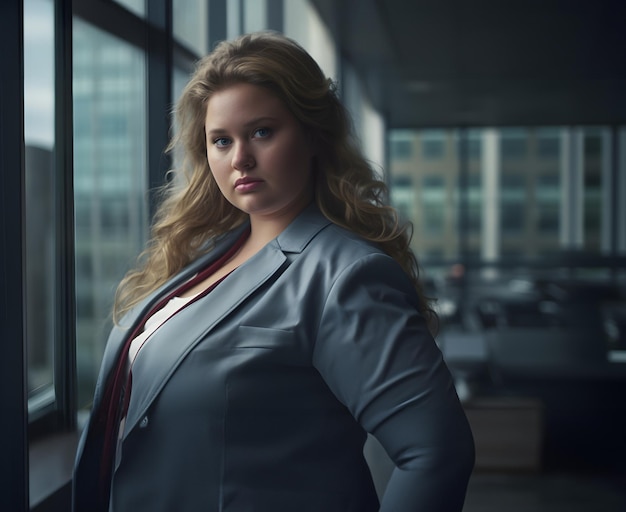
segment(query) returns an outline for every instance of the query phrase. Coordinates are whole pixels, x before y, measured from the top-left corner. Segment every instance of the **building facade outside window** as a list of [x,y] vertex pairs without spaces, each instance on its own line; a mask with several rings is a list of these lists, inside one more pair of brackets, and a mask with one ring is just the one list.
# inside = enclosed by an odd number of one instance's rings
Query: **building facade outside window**
[[75,17],[73,38],[74,142],[74,191],[75,213],[76,289],[77,316],[76,321],[78,388],[79,406],[87,405],[91,399],[104,347],[105,335],[110,324],[110,314],[116,285],[133,263],[146,238],[148,221],[147,217],[146,136],[146,86],[144,53],[127,43]]
[[55,94],[54,55],[55,51],[54,4],[51,0],[27,0],[24,4],[24,125],[25,157],[26,283],[26,331],[28,362],[28,383],[29,407],[31,411],[55,401],[54,376],[54,343],[56,316],[55,300],[56,258],[56,207],[54,155],[55,151]]
[[[459,132],[455,130],[398,130],[389,134],[391,183],[391,197],[403,212],[411,212],[415,230],[413,245],[418,255],[423,254],[426,262],[434,255],[441,255],[441,262],[449,265],[461,259],[459,248],[459,215],[464,216],[466,254],[491,255],[482,261],[539,261],[547,255],[551,257],[579,252],[600,257],[609,253],[611,223],[616,222],[618,239],[626,221],[619,215],[611,217],[610,188],[621,183],[611,184],[611,151],[607,127],[587,127],[583,128],[553,127],[523,128],[509,127],[499,129],[474,129],[466,131],[467,145],[466,178],[461,179]],[[618,178],[626,172],[623,159],[616,163],[619,169]],[[487,226],[495,226],[499,233],[494,237]],[[420,151],[408,151],[412,147],[419,147]],[[434,183],[440,192],[435,193]]]

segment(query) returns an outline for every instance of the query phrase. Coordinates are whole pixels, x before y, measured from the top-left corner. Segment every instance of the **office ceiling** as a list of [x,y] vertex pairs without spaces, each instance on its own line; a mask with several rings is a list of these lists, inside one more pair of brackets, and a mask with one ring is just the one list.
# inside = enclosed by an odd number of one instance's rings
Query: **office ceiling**
[[314,5],[335,36],[341,55],[352,63],[366,85],[368,95],[385,116],[389,128],[456,126],[607,124],[626,124],[626,0],[313,0]]

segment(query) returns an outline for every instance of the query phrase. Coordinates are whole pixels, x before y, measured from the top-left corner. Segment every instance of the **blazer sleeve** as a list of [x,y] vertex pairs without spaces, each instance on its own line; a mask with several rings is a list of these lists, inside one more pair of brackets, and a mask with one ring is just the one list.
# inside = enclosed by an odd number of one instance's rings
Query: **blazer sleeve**
[[332,391],[364,428],[378,439],[396,465],[381,502],[381,512],[398,512],[424,510],[431,512],[453,512],[462,510],[468,481],[474,464],[474,442],[467,420],[456,393],[451,376],[422,316],[417,312],[417,296],[407,276],[393,259],[383,254],[371,254],[357,260],[342,272],[329,291],[318,328],[314,353],[314,364]]

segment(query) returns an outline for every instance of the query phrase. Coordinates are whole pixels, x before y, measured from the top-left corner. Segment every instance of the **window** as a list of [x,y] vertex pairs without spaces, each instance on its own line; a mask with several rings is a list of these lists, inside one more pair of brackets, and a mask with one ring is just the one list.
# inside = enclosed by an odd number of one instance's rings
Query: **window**
[[144,17],[146,13],[146,7],[145,2],[150,0],[113,0],[117,3],[123,6],[136,15]]
[[207,53],[208,47],[208,0],[173,0],[172,4],[173,16],[173,33],[175,38],[192,51],[201,56]]
[[445,211],[443,203],[432,202],[424,204],[423,211],[423,218],[422,222],[425,233],[431,236],[440,236],[445,226]]
[[435,175],[428,175],[423,178],[422,182],[422,186],[424,190],[424,194],[428,194],[433,193],[437,194],[442,192],[442,190],[445,186],[445,180],[443,176]]
[[421,139],[422,157],[426,160],[435,160],[443,158],[445,153],[445,132],[441,131],[426,131],[421,133]]
[[502,160],[514,160],[526,157],[528,149],[528,142],[527,135],[525,130],[515,129],[510,128],[501,130],[500,135],[500,152]]
[[411,177],[406,175],[401,175],[393,178],[393,179],[390,189],[391,202],[398,211],[400,215],[403,219],[412,219],[414,210],[415,200],[415,196],[413,187]]
[[54,404],[56,397],[54,386],[54,337],[56,320],[55,295],[57,227],[54,153],[55,149],[54,102],[54,6],[52,0],[28,0],[24,5],[24,129],[25,151],[25,198],[26,242],[25,246],[26,268],[26,328],[28,356],[28,379],[29,411],[35,412],[45,405]]
[[[479,160],[482,156],[482,139],[480,130],[469,130],[467,134],[466,142],[466,146],[467,156],[470,160]],[[461,150],[461,138],[457,137],[457,152],[460,156]]]
[[[516,253],[518,260],[535,262],[540,254],[569,254],[582,249],[589,255],[600,257],[614,250],[619,254],[625,225],[621,200],[615,201],[622,191],[625,159],[612,163],[613,142],[619,144],[619,155],[626,141],[622,131],[612,138],[610,130],[605,127],[553,127],[468,129],[458,130],[396,130],[389,135],[391,185],[397,189],[396,181],[410,176],[417,186],[412,218],[415,228],[414,246],[418,252],[432,249],[436,230],[445,254],[454,257],[462,245],[465,259],[470,252],[480,253],[485,260],[481,264],[500,261],[506,253]],[[403,150],[400,141],[416,141],[420,150],[410,153]],[[462,136],[466,137],[467,160],[462,164],[459,150]],[[455,152],[446,151],[446,140],[454,141]],[[434,204],[443,204],[443,213]]]
[[421,222],[425,233],[430,236],[441,235],[445,228],[446,212],[445,204],[446,197],[445,180],[443,176],[437,175],[425,175],[422,180],[422,217]]
[[[455,226],[457,222],[459,204],[456,184],[458,180],[458,157],[456,151],[447,151],[447,141],[455,140],[455,132],[443,130],[410,130],[402,129],[390,131],[388,139],[390,160],[389,167],[392,202],[413,223],[414,230],[412,246],[418,254],[432,254],[434,250],[439,254],[455,258],[459,247]],[[452,148],[457,148],[453,143]]]
[[608,201],[603,201],[604,194],[608,191],[608,183],[605,183],[605,174],[604,167],[606,166],[605,157],[607,150],[601,129],[587,128],[584,134],[583,200],[583,221],[584,245],[587,250],[596,251],[607,250],[609,245],[603,232],[608,226],[609,219],[607,213]]
[[540,158],[547,159],[558,159],[560,156],[561,147],[560,130],[544,128],[536,130],[537,154]]
[[560,210],[558,206],[547,204],[549,205],[544,205],[538,208],[538,218],[537,225],[539,233],[546,235],[556,235],[559,233],[560,225]]
[[588,129],[585,134],[584,141],[584,154],[586,160],[595,159],[599,159],[602,155],[602,139],[601,132],[597,130],[592,129]]
[[243,28],[244,32],[253,32],[266,29],[268,27],[267,20],[267,0],[244,0],[243,3],[244,9],[243,18],[244,24]]
[[76,113],[74,140],[75,198],[76,210],[75,236],[77,317],[76,321],[79,406],[89,403],[92,396],[104,346],[105,326],[104,321],[110,314],[115,287],[133,262],[145,241],[147,221],[146,132],[146,99],[145,58],[143,52],[79,19],[74,19],[74,44],[74,109]]
[[400,159],[410,159],[412,152],[412,142],[409,140],[395,140],[391,139],[391,153],[393,158]]
[[503,174],[501,177],[501,197],[503,201],[522,201],[525,197],[525,179],[523,175],[519,174]]
[[517,235],[522,231],[526,214],[524,205],[526,197],[524,176],[519,174],[503,174],[501,177],[501,189],[500,193],[501,205],[501,230],[504,235]]
[[[560,175],[555,172],[553,174],[537,175],[535,193],[537,212],[537,228],[540,234],[545,235],[558,235],[560,229],[561,190]],[[556,239],[554,239],[556,250]]]
[[480,174],[476,173],[471,173],[468,178],[467,203],[467,228],[471,234],[480,234],[482,227],[482,205],[483,201],[482,184],[482,178]]

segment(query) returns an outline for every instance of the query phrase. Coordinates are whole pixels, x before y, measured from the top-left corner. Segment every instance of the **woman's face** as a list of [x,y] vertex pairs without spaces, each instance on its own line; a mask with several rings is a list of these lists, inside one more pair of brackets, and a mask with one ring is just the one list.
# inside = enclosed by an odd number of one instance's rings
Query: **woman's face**
[[265,88],[244,83],[228,87],[213,94],[207,104],[205,127],[208,163],[216,182],[225,198],[237,208],[258,219],[279,219],[291,221],[312,199],[311,173],[310,165],[312,154],[309,138],[298,121],[278,98]]

